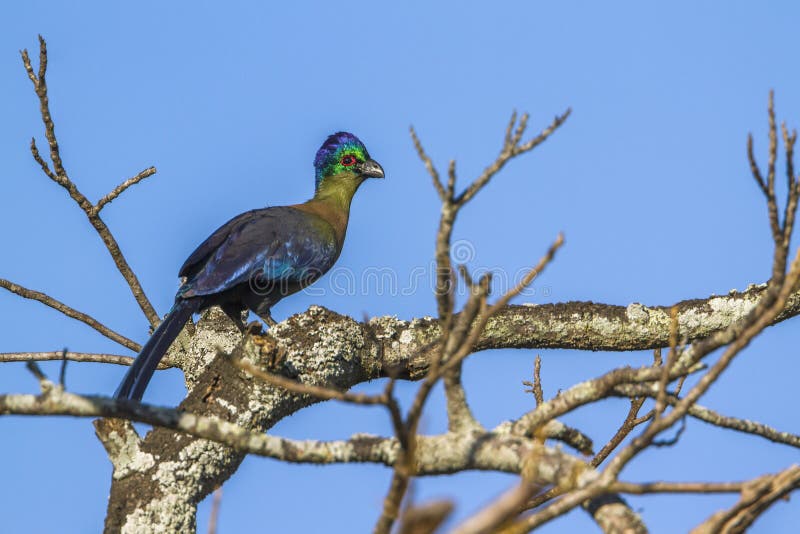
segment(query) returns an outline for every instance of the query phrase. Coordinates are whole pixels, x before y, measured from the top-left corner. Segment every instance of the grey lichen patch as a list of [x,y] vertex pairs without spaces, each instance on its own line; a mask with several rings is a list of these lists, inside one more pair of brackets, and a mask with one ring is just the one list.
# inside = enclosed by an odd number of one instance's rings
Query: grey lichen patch
[[753,309],[758,301],[757,298],[750,299],[742,298],[738,298],[716,297],[708,300],[709,306],[717,316],[716,319],[717,324],[721,327],[728,325],[733,321],[743,317]]
[[192,441],[181,450],[176,461],[161,462],[153,475],[153,480],[163,487],[168,487],[172,493],[183,482],[191,483],[208,475],[209,471],[215,471],[215,461],[227,448],[219,444],[205,440],[197,439]]
[[689,330],[705,330],[709,332],[724,328],[736,321],[746,316],[749,311],[756,305],[760,296],[744,294],[738,294],[734,296],[722,296],[709,298],[703,306],[699,306],[683,310],[679,317],[679,324],[682,331]]
[[223,407],[232,415],[236,415],[238,412],[238,407],[233,404],[220,397],[215,399],[217,404]]
[[636,323],[646,323],[649,319],[650,315],[646,306],[638,303],[630,303],[626,309],[626,314],[629,321]]
[[194,330],[194,334],[182,349],[186,353],[185,362],[182,366],[188,386],[191,388],[215,358],[218,352],[230,353],[241,341],[243,337],[236,327],[224,313],[216,307],[212,307],[204,313]]
[[[610,333],[618,331],[620,327],[619,321],[598,315],[587,322],[587,329],[596,334],[603,336],[609,335]],[[576,322],[578,319],[576,316]]]
[[137,509],[130,513],[121,529],[122,534],[169,534],[189,532],[194,532],[196,507],[188,503],[185,496],[177,494],[167,494],[149,502],[142,508]]
[[124,441],[124,445],[119,448],[116,455],[111,459],[114,466],[113,477],[116,479],[122,479],[135,472],[144,472],[152,468],[156,463],[156,458],[151,454],[141,451],[138,445],[139,440],[137,434],[127,433],[121,434],[114,431],[110,436],[111,439]]
[[367,344],[361,326],[351,318],[339,315],[318,306],[312,306],[304,313],[293,316],[269,332],[286,352],[285,365],[294,374],[314,373],[316,370],[328,368],[337,363],[345,362],[351,364],[359,360],[361,352]]
[[419,345],[434,341],[439,337],[438,321],[430,316],[414,319],[410,321],[401,320],[393,316],[371,318],[368,324],[372,329],[376,338],[385,342],[395,350],[406,348],[409,344]]

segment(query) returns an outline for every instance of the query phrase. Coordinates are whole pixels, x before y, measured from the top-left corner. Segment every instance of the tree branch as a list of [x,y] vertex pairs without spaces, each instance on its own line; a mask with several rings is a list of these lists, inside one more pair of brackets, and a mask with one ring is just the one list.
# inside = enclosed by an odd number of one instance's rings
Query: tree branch
[[784,471],[775,475],[762,477],[745,485],[742,489],[740,500],[731,509],[714,514],[706,521],[691,531],[694,534],[713,534],[717,533],[734,534],[744,533],[751,524],[774,503],[788,495],[791,491],[800,488],[800,466],[794,464]]
[[[110,230],[98,214],[103,205],[94,206],[78,189],[74,182],[69,178],[61,157],[53,120],[50,111],[46,80],[47,54],[46,41],[39,35],[40,52],[39,56],[40,62],[38,77],[34,72],[27,49],[21,51],[23,64],[40,103],[40,110],[45,129],[45,134],[50,150],[50,157],[53,163],[53,172],[39,154],[34,140],[31,141],[31,153],[49,178],[66,189],[71,197],[85,213],[89,221],[101,238],[112,257],[117,268],[127,283],[135,299],[152,326],[156,326],[161,321],[148,299],[138,279],[126,260]],[[127,187],[119,186],[117,196]],[[110,202],[113,197],[104,203]],[[149,169],[143,172],[148,173]]]
[[[778,430],[760,422],[723,415],[713,410],[698,404],[693,404],[687,411],[688,415],[712,425],[762,437],[776,443],[780,443],[800,448],[800,435]],[[656,393],[653,386],[645,384],[627,384],[615,387],[615,393],[625,397],[640,397],[644,396],[655,397]],[[669,394],[666,398],[667,403],[674,406],[681,400],[673,394]]]
[[[66,392],[49,382],[42,395],[20,394],[0,395],[0,415],[99,417],[119,419],[151,425],[180,432],[226,445],[239,452],[272,458],[294,463],[332,464],[337,463],[377,463],[392,467],[397,460],[400,449],[397,439],[358,434],[349,439],[336,441],[292,440],[253,431],[218,418],[198,415],[177,410],[106,397],[82,396]],[[485,432],[467,436],[451,433],[435,436],[419,436],[420,443],[416,460],[418,475],[435,475],[459,472],[465,470],[493,470],[514,473],[519,472],[522,458],[531,445],[531,440],[501,432]],[[580,461],[555,449],[547,449],[543,454],[543,461],[548,462],[548,467],[542,466],[537,472],[538,481],[543,484],[556,483],[547,470],[569,470]],[[39,380],[47,381],[42,375]]]
[[29,289],[4,279],[0,279],[0,287],[1,287],[21,297],[38,301],[52,308],[73,319],[80,321],[94,329],[101,334],[125,347],[137,352],[142,348],[139,344],[116,332],[107,327],[92,317],[84,313],[80,312],[57,300],[41,292]]
[[[112,354],[89,353],[62,351],[56,351],[54,352],[18,352],[0,353],[0,362],[14,362],[67,360],[70,361],[80,362],[103,363],[128,366],[133,363],[134,357]],[[163,360],[159,365],[158,369],[167,369],[173,366]]]
[[91,213],[95,216],[105,207],[105,205],[111,202],[124,192],[128,188],[157,173],[156,168],[151,166],[125,181],[116,187],[93,206]]

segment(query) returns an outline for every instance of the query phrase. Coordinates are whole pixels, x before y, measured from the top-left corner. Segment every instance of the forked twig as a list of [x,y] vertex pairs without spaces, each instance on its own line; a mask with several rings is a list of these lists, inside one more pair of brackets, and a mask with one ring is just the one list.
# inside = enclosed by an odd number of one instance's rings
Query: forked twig
[[431,178],[442,203],[440,222],[437,233],[435,254],[437,270],[435,291],[441,332],[438,349],[433,352],[429,371],[422,383],[403,422],[408,444],[402,451],[394,470],[390,487],[384,502],[383,510],[374,530],[377,534],[388,534],[399,512],[400,506],[414,472],[414,460],[417,429],[424,406],[434,385],[444,378],[450,432],[463,432],[481,428],[468,406],[460,375],[462,362],[473,350],[490,317],[506,306],[509,301],[527,287],[552,259],[564,240],[560,235],[536,267],[525,276],[522,281],[490,306],[487,302],[491,278],[487,275],[475,282],[464,265],[460,267],[461,277],[469,289],[469,297],[462,311],[456,316],[454,312],[455,271],[452,266],[450,246],[454,224],[460,209],[470,201],[510,159],[533,149],[550,136],[568,117],[569,109],[536,137],[524,143],[522,139],[527,125],[528,115],[523,115],[518,124],[514,113],[506,133],[502,150],[494,162],[459,195],[455,196],[456,170],[454,161],[449,162],[447,185],[443,185],[438,172],[412,127],[411,134],[414,145]]
[[155,173],[155,169],[151,167],[116,188],[96,205],[92,204],[69,177],[63,164],[55,131],[54,122],[50,111],[46,79],[47,51],[45,39],[39,35],[39,63],[38,75],[34,70],[27,50],[21,50],[23,64],[40,102],[40,110],[50,151],[50,158],[53,165],[52,169],[41,156],[33,138],[31,142],[31,151],[34,158],[49,178],[66,189],[69,195],[84,212],[111,255],[117,268],[127,283],[135,299],[152,326],[156,326],[160,321],[159,317],[146,295],[138,279],[125,258],[116,240],[108,227],[99,215],[100,209],[130,186]]

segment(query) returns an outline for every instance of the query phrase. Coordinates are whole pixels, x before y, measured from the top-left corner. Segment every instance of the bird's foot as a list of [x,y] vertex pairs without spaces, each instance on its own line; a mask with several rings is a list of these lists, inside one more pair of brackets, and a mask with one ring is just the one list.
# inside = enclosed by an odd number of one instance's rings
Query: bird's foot
[[248,323],[244,328],[243,333],[253,335],[260,335],[264,332],[263,325],[264,324],[260,321],[255,320]]
[[287,356],[287,352],[285,348],[277,343],[277,341],[267,333],[259,335],[254,335],[250,338],[255,345],[259,347],[259,351],[264,363],[264,367],[268,370],[280,373],[284,373],[283,365]]
[[245,325],[246,315],[240,308],[234,306],[222,304],[221,307],[222,310],[228,317],[242,334],[248,333],[248,326]]

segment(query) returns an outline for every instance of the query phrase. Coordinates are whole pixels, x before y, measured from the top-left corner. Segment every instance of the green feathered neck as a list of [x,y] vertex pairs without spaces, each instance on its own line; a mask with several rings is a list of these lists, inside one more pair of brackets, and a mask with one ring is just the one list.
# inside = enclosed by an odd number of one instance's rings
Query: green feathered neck
[[349,212],[351,201],[358,188],[364,180],[364,178],[350,171],[345,171],[324,177],[320,182],[314,196],[314,200],[322,201],[337,209]]

